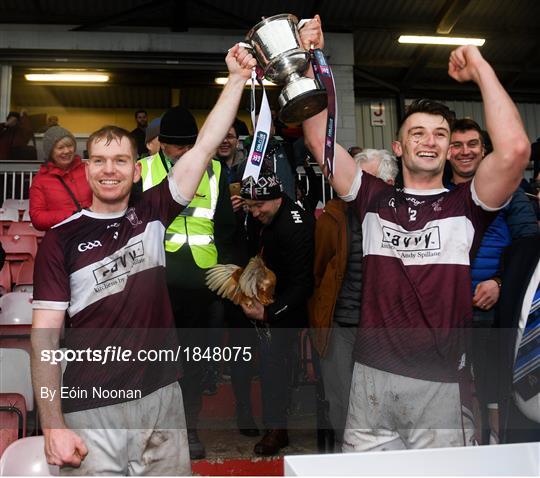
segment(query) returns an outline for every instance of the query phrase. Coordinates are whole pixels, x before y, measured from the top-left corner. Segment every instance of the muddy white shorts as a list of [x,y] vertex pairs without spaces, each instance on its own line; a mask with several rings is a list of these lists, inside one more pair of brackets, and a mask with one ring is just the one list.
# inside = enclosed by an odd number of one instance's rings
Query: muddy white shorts
[[88,449],[88,454],[79,468],[61,467],[61,475],[121,475],[125,476],[156,475],[191,475],[191,469],[182,394],[179,384],[174,382],[140,399],[104,407],[65,414],[64,418],[67,425],[83,439]]
[[475,432],[473,415],[463,402],[459,384],[421,380],[394,374],[369,367],[356,362],[354,367],[346,426],[343,443],[343,452],[350,452],[460,446],[467,446],[475,444]]

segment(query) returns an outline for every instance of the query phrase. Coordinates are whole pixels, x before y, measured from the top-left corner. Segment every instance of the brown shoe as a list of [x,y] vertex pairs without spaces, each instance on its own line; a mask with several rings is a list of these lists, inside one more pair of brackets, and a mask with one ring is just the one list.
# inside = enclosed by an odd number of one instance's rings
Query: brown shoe
[[254,447],[254,453],[258,455],[267,456],[276,455],[280,449],[286,447],[289,443],[288,434],[286,429],[274,429],[272,430],[268,430],[263,437]]

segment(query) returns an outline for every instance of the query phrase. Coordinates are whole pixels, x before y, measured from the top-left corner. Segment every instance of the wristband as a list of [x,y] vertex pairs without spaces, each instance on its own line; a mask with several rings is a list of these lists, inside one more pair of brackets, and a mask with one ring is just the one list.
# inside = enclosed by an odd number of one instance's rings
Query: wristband
[[499,288],[501,288],[502,284],[502,281],[500,277],[496,276],[497,277],[493,277],[489,280],[492,280],[496,282]]

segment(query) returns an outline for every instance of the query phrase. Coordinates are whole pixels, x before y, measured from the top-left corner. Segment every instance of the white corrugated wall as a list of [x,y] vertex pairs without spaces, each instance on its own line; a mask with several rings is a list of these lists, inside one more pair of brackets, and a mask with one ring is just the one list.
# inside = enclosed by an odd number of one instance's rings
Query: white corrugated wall
[[[377,100],[369,99],[360,99],[356,101],[356,111],[357,141],[359,146],[366,148],[388,149],[391,150],[391,142],[395,138],[397,127],[397,119],[396,104],[394,98]],[[540,104],[526,103],[518,103],[517,105],[530,140],[533,142],[540,137]],[[457,118],[469,117],[475,120],[484,128],[484,116],[482,102],[460,101],[444,101],[456,114]],[[385,108],[386,122],[386,126],[371,126],[370,115],[370,108],[371,102],[383,102]]]

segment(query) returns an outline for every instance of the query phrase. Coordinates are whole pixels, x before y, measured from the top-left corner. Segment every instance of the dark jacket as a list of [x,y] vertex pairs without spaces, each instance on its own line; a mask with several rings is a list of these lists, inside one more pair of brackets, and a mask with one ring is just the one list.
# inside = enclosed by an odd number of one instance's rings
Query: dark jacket
[[363,241],[362,228],[361,224],[355,212],[352,208],[348,208],[347,212],[348,228],[348,257],[346,269],[341,288],[336,303],[334,314],[334,321],[343,326],[358,326],[360,318],[361,304],[362,280]]
[[60,179],[61,177],[82,208],[88,208],[92,202],[92,192],[86,179],[85,166],[77,155],[68,169],[60,169],[52,162],[44,163],[33,180],[29,195],[30,196],[29,211],[32,223],[37,230],[47,230],[77,212],[77,205]]
[[307,301],[312,292],[313,287],[314,221],[304,210],[283,194],[282,203],[271,223],[267,225],[262,225],[250,216],[248,225],[250,248],[253,255],[260,252],[265,262],[266,266],[274,272],[277,280],[275,294],[275,302],[265,308],[266,319],[271,326],[286,327],[304,327],[307,323]]
[[0,160],[13,160],[17,159],[17,151],[25,147],[33,136],[32,126],[28,115],[22,114],[20,117],[17,125],[9,127],[4,123],[0,123]]
[[538,226],[533,208],[521,188],[518,188],[507,206],[503,208],[484,234],[480,247],[472,264],[471,270],[473,293],[478,283],[489,279],[500,274],[500,263],[502,254],[505,248],[511,244],[513,240],[538,233]]
[[148,155],[148,151],[146,147],[146,131],[138,127],[130,132],[130,136],[135,140],[137,147],[137,151],[139,159]]
[[[485,232],[478,250],[471,265],[472,289],[473,294],[479,283],[500,275],[500,264],[502,255],[505,250],[516,238],[538,234],[538,225],[535,213],[522,188],[518,188],[514,193],[509,204],[502,209]],[[456,188],[455,184],[450,182],[446,185],[450,189]]]
[[508,422],[509,414],[509,408],[513,399],[513,368],[518,327],[521,310],[526,290],[540,258],[540,235],[519,238],[509,247],[504,256],[501,292],[496,313],[490,349],[491,350],[490,385],[488,402],[499,404],[500,435],[501,443],[506,443],[506,430],[513,425]]

